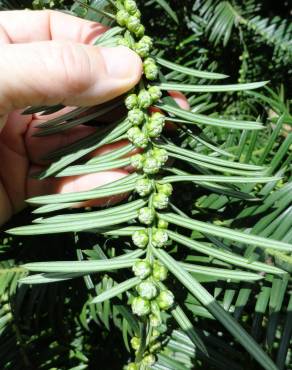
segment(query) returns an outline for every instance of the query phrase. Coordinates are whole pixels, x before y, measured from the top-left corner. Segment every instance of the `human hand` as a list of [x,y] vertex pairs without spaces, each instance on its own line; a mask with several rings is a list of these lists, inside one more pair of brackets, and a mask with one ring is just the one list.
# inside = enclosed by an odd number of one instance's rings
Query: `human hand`
[[19,110],[29,106],[53,105],[61,103],[68,106],[91,106],[107,101],[128,91],[139,81],[142,71],[141,60],[135,53],[125,47],[109,48],[100,48],[91,45],[99,35],[105,31],[104,27],[98,24],[53,11],[10,11],[0,13],[0,161],[0,224],[6,222],[12,214],[22,209],[26,198],[47,193],[81,191],[90,189],[115,180],[128,174],[124,169],[88,175],[39,181],[31,178],[29,174],[44,165],[40,160],[47,153],[87,135],[97,129],[84,126],[72,129],[64,134],[53,135],[48,137],[31,137],[35,127],[43,121],[49,119],[38,115],[22,116]]

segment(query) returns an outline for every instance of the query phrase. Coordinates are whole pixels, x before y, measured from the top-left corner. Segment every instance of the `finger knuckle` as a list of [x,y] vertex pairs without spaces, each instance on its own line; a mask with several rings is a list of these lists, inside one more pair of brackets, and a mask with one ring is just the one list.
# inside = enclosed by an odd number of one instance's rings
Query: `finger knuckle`
[[67,90],[68,93],[76,94],[80,94],[89,88],[91,84],[90,62],[89,57],[85,49],[80,45],[74,43],[68,42],[64,42],[59,44],[57,48],[58,57],[60,62],[59,64],[61,71],[60,75],[61,79],[62,87]]

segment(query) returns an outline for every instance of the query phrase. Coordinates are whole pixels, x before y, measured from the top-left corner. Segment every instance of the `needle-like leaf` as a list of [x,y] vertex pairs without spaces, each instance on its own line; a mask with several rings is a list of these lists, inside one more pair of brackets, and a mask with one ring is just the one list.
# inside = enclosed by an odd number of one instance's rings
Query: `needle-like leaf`
[[277,267],[260,262],[255,261],[251,261],[241,256],[215,248],[209,246],[191,239],[191,238],[184,236],[169,230],[168,234],[171,239],[189,248],[197,251],[197,252],[205,254],[226,262],[232,265],[239,266],[248,269],[256,271],[269,273],[274,274],[283,274],[286,272]]
[[269,248],[281,250],[286,251],[292,251],[292,245],[290,244],[253,235],[238,231],[233,230],[225,227],[218,226],[205,222],[194,220],[169,213],[161,213],[157,216],[163,220],[189,229],[216,236],[243,243],[256,246],[263,248]]
[[137,211],[133,211],[114,215],[111,214],[106,217],[100,218],[101,217],[92,216],[91,218],[84,220],[77,219],[74,221],[63,222],[48,224],[41,224],[19,227],[7,230],[7,233],[14,235],[33,235],[52,234],[70,232],[76,232],[85,231],[90,229],[101,228],[115,225],[135,219],[139,213]]
[[91,304],[95,304],[103,302],[121,294],[137,285],[140,282],[140,278],[135,277],[116,285],[112,288],[100,294],[91,301]]
[[154,249],[154,253],[159,260],[167,266],[167,267],[173,274],[211,313],[236,339],[266,370],[277,370],[276,366],[258,344],[235,320],[232,316],[228,314],[207,290],[200,284],[187,272],[167,253],[163,250]]
[[223,79],[229,76],[222,74],[203,71],[197,70],[190,68],[181,66],[178,64],[173,63],[158,57],[156,57],[156,61],[161,65],[174,71],[176,71],[186,75],[188,75],[200,78],[209,79]]
[[157,85],[161,90],[165,90],[169,91],[173,90],[175,91],[190,92],[228,92],[239,91],[250,90],[260,88],[266,85],[269,81],[264,81],[262,82],[258,82],[241,84],[221,85],[192,85],[188,84],[168,83],[161,83]]
[[178,108],[172,106],[168,104],[157,104],[157,108],[158,107],[163,110],[176,116],[186,120],[185,124],[198,124],[214,126],[224,128],[246,130],[260,130],[264,128],[260,123],[256,122],[245,121],[233,120],[228,120],[219,118],[215,118],[204,115],[191,112]]
[[99,261],[68,261],[46,262],[26,263],[22,267],[30,271],[40,272],[57,273],[84,273],[84,274],[100,272],[101,271],[107,271],[126,268],[131,267],[138,259],[126,259],[128,260],[120,259],[116,259],[111,259]]

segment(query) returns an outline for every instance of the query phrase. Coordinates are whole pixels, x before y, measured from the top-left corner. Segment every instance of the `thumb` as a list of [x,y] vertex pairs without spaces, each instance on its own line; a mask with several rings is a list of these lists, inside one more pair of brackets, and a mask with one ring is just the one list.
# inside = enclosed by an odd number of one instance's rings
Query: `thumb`
[[60,103],[71,106],[88,106],[98,104],[112,99],[131,89],[140,79],[142,71],[142,64],[140,58],[132,51],[126,47],[106,48],[61,41],[48,41],[23,44],[0,45],[0,115],[4,115],[15,109],[31,106],[52,105]]

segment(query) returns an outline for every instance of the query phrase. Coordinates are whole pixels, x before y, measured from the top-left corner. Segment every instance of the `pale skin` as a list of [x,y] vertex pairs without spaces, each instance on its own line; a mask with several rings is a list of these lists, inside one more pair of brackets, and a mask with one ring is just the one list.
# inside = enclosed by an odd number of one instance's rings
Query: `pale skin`
[[[94,132],[96,128],[81,126],[61,134],[40,138],[32,136],[38,124],[49,118],[38,115],[21,115],[21,111],[28,106],[53,105],[61,103],[67,106],[91,106],[108,101],[128,91],[139,82],[142,72],[142,62],[136,54],[126,47],[100,48],[93,45],[97,37],[105,31],[104,27],[97,23],[87,21],[57,12],[49,11],[14,11],[12,12],[0,12],[0,163],[0,224],[5,223],[15,213],[24,208],[26,198],[42,194],[71,192],[87,190],[115,180],[128,174],[127,169],[122,169],[83,176],[69,177],[58,179],[51,178],[43,181],[32,179],[30,174],[48,164],[40,159],[50,152]],[[189,108],[186,99],[178,93],[173,93],[174,97],[183,108]],[[125,144],[125,141],[102,148],[98,153],[110,150]],[[93,202],[93,205],[102,205],[106,200]]]

